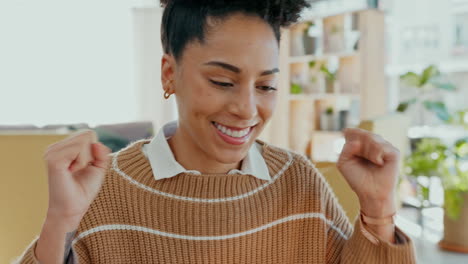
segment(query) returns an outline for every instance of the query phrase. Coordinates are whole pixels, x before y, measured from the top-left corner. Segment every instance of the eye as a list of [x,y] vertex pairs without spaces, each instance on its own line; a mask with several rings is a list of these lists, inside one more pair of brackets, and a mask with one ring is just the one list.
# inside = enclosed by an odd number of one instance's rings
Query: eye
[[219,82],[217,81],[211,80],[209,81],[215,85],[223,87],[231,87],[234,85],[231,83]]
[[271,91],[276,91],[277,89],[277,88],[270,86],[259,86],[257,87],[263,91],[268,91],[266,92]]

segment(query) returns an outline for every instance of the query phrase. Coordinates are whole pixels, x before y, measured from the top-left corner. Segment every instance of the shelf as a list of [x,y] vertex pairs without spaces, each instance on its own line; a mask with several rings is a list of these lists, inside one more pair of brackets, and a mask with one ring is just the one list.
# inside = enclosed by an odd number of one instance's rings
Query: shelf
[[314,161],[327,162],[336,162],[343,148],[345,141],[343,132],[339,131],[325,131],[317,130],[312,132],[312,136],[311,140],[312,148],[311,146],[312,151],[311,156]]
[[304,63],[312,61],[324,61],[330,58],[331,57],[345,58],[356,57],[359,53],[355,51],[352,52],[332,53],[325,54],[321,55],[314,55],[294,56],[290,56],[289,58],[289,62],[290,64],[297,63]]
[[338,137],[343,136],[343,132],[341,131],[336,131],[320,130],[314,130],[312,133],[317,136],[336,136]]
[[302,101],[307,100],[311,101],[323,99],[330,99],[340,97],[346,97],[354,99],[360,99],[360,94],[344,93],[343,94],[337,93],[324,93],[320,94],[290,94],[290,96],[289,100],[292,101]]
[[[356,6],[352,6],[351,10],[324,10],[327,16],[314,15],[311,19],[317,18],[315,31],[310,33],[315,36],[316,40],[301,41],[300,35],[304,34],[303,25],[293,26],[283,29],[283,44],[280,49],[280,87],[289,87],[289,89],[279,89],[279,100],[277,112],[272,119],[265,135],[266,140],[275,145],[301,152],[307,151],[313,146],[318,157],[322,159],[333,160],[338,156],[336,151],[342,142],[343,136],[340,131],[315,131],[323,125],[320,123],[322,114],[328,108],[332,106],[339,123],[339,111],[348,110],[348,124],[353,126],[363,119],[369,119],[387,111],[387,105],[386,98],[380,95],[386,94],[384,67],[384,48],[381,44],[384,39],[385,15],[381,12],[367,9],[357,12],[352,12]],[[323,63],[332,71],[338,70],[337,81],[338,85],[331,87],[319,69]],[[336,24],[347,35],[334,38],[329,37]],[[294,90],[304,92],[300,94],[291,94],[291,84],[298,84],[303,88]],[[350,4],[352,0],[339,0],[342,4],[334,3],[335,8]],[[352,45],[357,32],[359,32],[358,46]],[[318,64],[313,69],[309,68],[309,63],[315,60]],[[330,13],[340,13],[344,11],[343,15],[329,17]],[[359,0],[365,6],[372,0]],[[315,144],[309,145],[311,138],[316,138]],[[326,127],[336,126],[335,122],[331,125]],[[317,83],[311,83],[315,78]],[[309,46],[309,42],[315,44]],[[306,52],[302,51],[303,46]]]
[[304,10],[301,16],[301,20],[305,21],[333,16],[337,16],[369,9],[378,9],[378,1],[360,0],[345,0],[347,1],[339,0],[329,0],[327,1],[311,1],[312,5],[309,9]]
[[[436,64],[441,72],[446,73],[461,73],[468,72],[468,67],[466,63],[466,60],[462,59],[451,59],[453,60],[443,61]],[[410,71],[421,71],[425,69],[425,68],[431,64],[427,63],[425,64],[403,64],[399,65],[395,64],[386,66],[385,73],[389,76],[398,76]]]

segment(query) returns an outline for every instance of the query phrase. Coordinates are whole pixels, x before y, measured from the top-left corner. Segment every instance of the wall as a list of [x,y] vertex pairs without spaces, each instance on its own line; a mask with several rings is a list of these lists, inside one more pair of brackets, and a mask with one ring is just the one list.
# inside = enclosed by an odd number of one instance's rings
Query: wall
[[137,100],[135,93],[133,40],[131,2],[104,0],[97,1],[87,0],[76,1],[46,0],[39,1],[27,0],[0,2],[0,124],[33,123],[39,125],[54,123],[86,122],[92,124],[118,122],[138,119]]

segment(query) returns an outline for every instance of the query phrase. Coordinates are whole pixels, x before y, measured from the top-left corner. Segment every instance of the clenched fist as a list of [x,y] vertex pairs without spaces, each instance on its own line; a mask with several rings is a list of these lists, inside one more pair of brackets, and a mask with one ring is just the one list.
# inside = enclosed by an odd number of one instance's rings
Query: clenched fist
[[102,184],[109,162],[109,156],[111,150],[97,141],[97,137],[94,131],[88,130],[70,136],[64,140],[49,146],[45,152],[44,157],[47,167],[49,187],[49,200],[48,215],[52,215],[57,218],[66,219],[78,223],[97,194]]
[[388,216],[394,213],[396,209],[394,203],[395,189],[399,174],[399,167],[400,155],[399,150],[381,137],[364,130],[358,129],[345,129],[345,135],[346,143],[340,156],[337,166],[350,186],[357,195],[360,201],[361,209],[366,215],[378,218]]
[[97,141],[97,137],[94,131],[90,130],[74,134],[63,140],[48,147],[43,156],[47,166],[49,189],[49,204],[46,218],[39,237],[35,250],[35,254],[40,263],[63,263],[65,239],[66,233],[76,230],[82,218],[99,191],[103,182],[104,177],[109,164],[111,150]]

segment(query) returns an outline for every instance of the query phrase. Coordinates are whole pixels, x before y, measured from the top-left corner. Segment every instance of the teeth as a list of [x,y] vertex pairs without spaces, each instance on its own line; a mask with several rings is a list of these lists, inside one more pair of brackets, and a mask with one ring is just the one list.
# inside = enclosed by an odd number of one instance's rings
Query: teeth
[[215,122],[215,125],[219,131],[223,132],[222,133],[232,137],[238,138],[246,136],[249,133],[250,129],[251,128],[247,128],[243,130],[237,131],[233,131],[230,129]]

